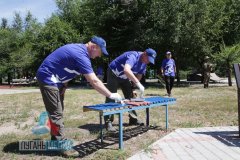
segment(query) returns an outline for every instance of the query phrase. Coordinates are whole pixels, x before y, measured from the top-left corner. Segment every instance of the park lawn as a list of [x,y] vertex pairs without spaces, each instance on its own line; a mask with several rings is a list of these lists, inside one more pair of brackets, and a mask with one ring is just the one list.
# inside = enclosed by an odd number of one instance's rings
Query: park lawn
[[[178,128],[182,128],[216,126],[235,126],[238,124],[237,119],[237,91],[236,86],[230,87],[226,86],[218,87],[211,87],[205,90],[200,84],[188,87],[173,88],[173,97],[177,99],[177,103],[169,107],[169,129],[167,133],[165,130],[165,112],[163,107],[159,107],[150,109],[150,123],[152,126],[148,131],[146,128],[132,127],[125,125],[125,131],[131,135],[128,139],[124,141],[124,151],[119,151],[117,142],[112,145],[107,145],[102,149],[91,147],[86,147],[81,159],[125,159],[142,149],[147,150],[148,146],[173,130]],[[19,153],[18,148],[18,140],[49,139],[49,135],[37,136],[31,134],[31,128],[36,123],[38,114],[44,110],[42,99],[40,93],[28,93],[24,94],[0,95],[0,157],[4,159],[64,159],[63,157],[52,154],[36,153],[31,152],[27,153]],[[97,112],[82,112],[82,106],[103,103],[105,98],[92,89],[86,88],[84,89],[75,89],[67,90],[65,97],[65,108],[64,112],[66,133],[66,137],[71,138],[82,144],[91,146],[91,142],[97,142],[99,133],[99,117]],[[145,93],[147,95],[165,95],[165,89],[160,88],[148,87]],[[139,117],[143,122],[145,118],[145,114],[144,110],[138,111]],[[112,139],[110,137],[117,139],[116,135],[113,136],[107,135],[107,143]],[[124,122],[128,124],[128,115],[124,114]],[[118,121],[118,116],[115,116],[115,125]]]

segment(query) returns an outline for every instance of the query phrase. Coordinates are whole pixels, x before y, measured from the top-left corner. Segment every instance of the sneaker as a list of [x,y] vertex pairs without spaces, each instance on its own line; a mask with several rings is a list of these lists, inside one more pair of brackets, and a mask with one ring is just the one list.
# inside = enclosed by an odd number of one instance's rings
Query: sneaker
[[78,152],[73,148],[76,144],[74,140],[64,138],[63,140],[50,140],[47,146],[49,147],[47,149],[50,151],[56,151],[61,155],[65,157],[77,157],[79,156],[79,152]]
[[164,94],[164,96],[169,96],[168,92],[167,94]]
[[110,132],[116,132],[116,129],[112,126],[112,122],[111,121],[107,122],[106,122],[105,126],[106,124],[106,130]]
[[129,125],[142,126],[145,124],[137,119],[129,118]]
[[60,151],[61,155],[67,158],[75,158],[79,156],[79,152],[74,149],[69,149],[71,150],[62,150]]
[[127,112],[129,113],[129,119],[137,119],[137,115],[135,111],[135,113],[132,111]]

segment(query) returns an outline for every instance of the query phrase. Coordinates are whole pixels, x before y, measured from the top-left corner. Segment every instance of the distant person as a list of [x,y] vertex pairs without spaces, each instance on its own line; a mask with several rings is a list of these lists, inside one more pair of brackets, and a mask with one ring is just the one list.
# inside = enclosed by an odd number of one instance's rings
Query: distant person
[[[94,59],[97,57],[101,57],[102,53],[108,55],[106,48],[106,44],[105,40],[100,37],[94,36],[88,43],[84,44],[68,44],[61,47],[57,49],[48,56],[43,62],[39,68],[37,72],[37,80],[38,80],[42,96],[45,106],[47,112],[51,123],[51,140],[60,141],[67,139],[64,134],[63,109],[64,111],[64,94],[67,87],[67,83],[71,80],[78,75],[83,74],[87,81],[100,93],[110,99],[119,101],[123,98],[117,93],[111,93],[104,85],[96,76],[93,70],[91,63],[90,58]],[[73,150],[60,150],[61,154],[65,156],[78,156],[78,152],[72,149]]]
[[204,88],[208,88],[210,79],[210,74],[212,70],[213,66],[213,64],[209,62],[210,57],[206,56],[204,58],[203,68],[204,72],[204,76],[203,74],[204,78],[203,82],[204,84]]
[[167,96],[171,97],[172,95],[171,91],[172,91],[173,86],[175,77],[176,69],[176,67],[174,59],[172,59],[172,55],[170,51],[167,51],[166,54],[166,58],[162,61],[161,70],[162,77],[163,77],[166,84]]
[[[109,65],[107,73],[107,88],[112,92],[117,92],[118,87],[120,87],[124,95],[125,100],[126,99],[130,99],[134,97],[135,96],[133,90],[131,82],[140,90],[140,97],[143,97],[145,88],[144,87],[140,82],[140,81],[142,77],[146,72],[146,66],[150,63],[154,64],[154,62],[156,55],[156,51],[150,48],[148,50],[147,48],[144,52],[138,51],[129,51],[124,53],[111,62]],[[129,112],[129,125],[142,125],[145,123],[143,123],[138,120],[136,111],[133,111]],[[115,128],[113,128],[112,123],[114,119],[114,115],[109,115],[111,116],[104,116],[105,123],[107,131],[115,131]],[[113,100],[108,98],[107,97],[105,102],[113,102]]]
[[103,82],[104,73],[103,72],[103,68],[100,66],[99,66],[96,71],[96,74],[99,79]]

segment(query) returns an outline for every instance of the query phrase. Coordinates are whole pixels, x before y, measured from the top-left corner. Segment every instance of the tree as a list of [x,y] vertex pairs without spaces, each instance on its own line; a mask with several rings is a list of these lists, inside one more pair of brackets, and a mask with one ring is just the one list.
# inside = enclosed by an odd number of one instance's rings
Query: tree
[[231,46],[240,42],[240,5],[239,0],[226,0],[226,7],[224,12],[228,15],[227,19],[224,24],[222,29],[223,29],[224,32],[223,39],[226,45],[227,46]]
[[[74,0],[67,1],[61,0],[56,0],[57,4],[59,8],[58,14],[61,19],[71,24],[80,34],[83,40],[87,41],[94,35],[98,35],[104,38],[107,42],[108,51],[110,52],[109,61],[125,51],[131,49],[135,49],[135,43],[134,38],[137,31],[136,26],[137,8],[137,1],[135,0],[128,3],[124,1],[104,0],[82,0],[84,1]],[[105,59],[106,64],[107,59]]]
[[3,29],[7,28],[7,27],[8,23],[7,25],[8,22],[6,18],[2,18],[1,27]]
[[8,76],[8,82],[10,83],[11,74],[12,70],[12,65],[10,61],[10,57],[12,52],[16,49],[16,40],[17,38],[15,32],[14,32],[9,28],[1,28],[0,31],[0,38],[1,36],[0,43],[0,65],[1,63],[0,70],[0,77]]
[[231,46],[227,46],[223,45],[221,48],[221,50],[218,54],[214,55],[215,60],[217,61],[219,65],[223,65],[227,67],[226,68],[228,78],[228,82],[229,86],[232,86],[232,67],[234,63],[239,63],[240,59],[240,44],[238,44]]
[[[12,70],[14,70],[14,77],[16,73],[16,76],[19,78],[23,76],[28,78],[33,75],[34,70],[33,70],[32,66],[34,63],[34,58],[35,52],[33,49],[37,37],[40,32],[41,26],[41,24],[37,22],[36,17],[35,19],[29,11],[26,16],[23,19],[25,20],[15,24],[19,24],[19,26],[15,25],[12,29],[12,32],[16,34],[16,38],[14,42],[15,46],[14,48],[15,48],[10,54],[10,63],[12,67]],[[21,19],[23,18],[17,16],[18,18],[16,19]]]
[[[2,19],[0,35],[3,37],[0,41],[0,53],[3,58],[0,60],[3,65],[1,70],[9,70],[19,68],[25,72],[24,69],[34,73],[45,57],[57,48],[67,43],[74,42],[86,42],[94,35],[102,36],[107,42],[107,48],[111,55],[109,59],[104,58],[103,63],[107,63],[117,56],[128,50],[143,50],[150,47],[156,50],[158,54],[154,68],[159,69],[164,53],[168,50],[172,51],[174,57],[177,65],[177,77],[180,77],[179,70],[182,70],[195,68],[200,69],[205,55],[213,57],[217,56],[221,50],[222,41],[224,41],[227,47],[240,43],[240,19],[240,5],[239,0],[173,0],[169,1],[159,0],[62,0],[55,0],[59,10],[41,26],[29,11],[23,20],[19,13],[15,13],[13,24],[9,27],[6,20]],[[217,63],[221,63],[217,58]]]
[[15,12],[14,17],[13,23],[12,26],[13,29],[18,32],[21,32],[23,28],[23,23],[22,19],[20,15],[20,13]]
[[33,43],[33,48],[36,53],[34,57],[34,63],[32,67],[33,67],[35,71],[37,70],[39,66],[46,57],[52,52],[59,47],[68,43],[75,43],[80,41],[80,36],[77,32],[77,31],[72,28],[71,24],[69,24],[61,20],[58,16],[54,15],[52,17],[47,20],[45,25],[41,30],[37,36],[34,45]]

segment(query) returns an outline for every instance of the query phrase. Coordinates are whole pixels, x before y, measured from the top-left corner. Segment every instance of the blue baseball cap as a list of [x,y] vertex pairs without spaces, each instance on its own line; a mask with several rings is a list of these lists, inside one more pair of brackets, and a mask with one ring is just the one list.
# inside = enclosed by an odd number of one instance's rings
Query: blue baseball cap
[[155,50],[154,50],[150,48],[149,48],[144,51],[147,53],[148,57],[150,63],[154,64],[155,62],[156,55],[157,55]]
[[104,55],[109,55],[106,49],[106,41],[102,38],[97,36],[93,36],[95,37],[92,37],[91,42],[97,44],[101,49],[102,53],[104,53]]

